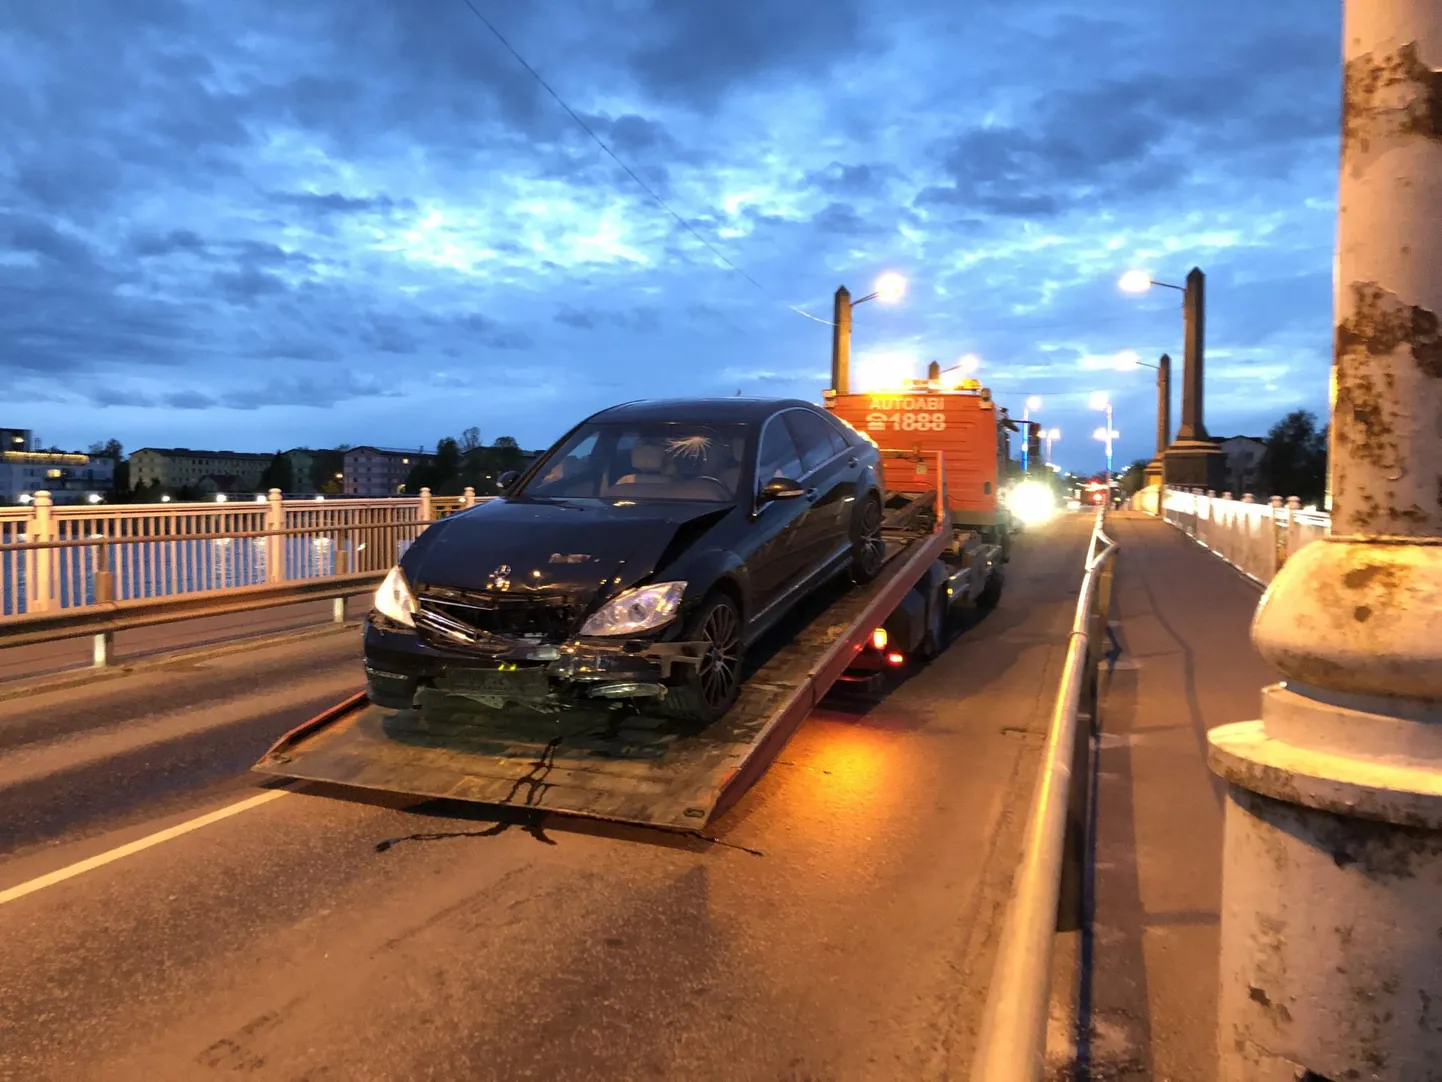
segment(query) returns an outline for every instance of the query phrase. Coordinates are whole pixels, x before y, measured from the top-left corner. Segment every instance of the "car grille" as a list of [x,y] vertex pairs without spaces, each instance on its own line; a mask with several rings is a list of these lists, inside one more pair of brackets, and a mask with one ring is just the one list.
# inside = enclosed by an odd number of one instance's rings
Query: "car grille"
[[489,635],[507,639],[523,638],[559,642],[572,634],[580,618],[582,607],[576,598],[563,595],[538,596],[431,589],[420,591],[417,600],[421,618],[418,622],[427,630],[442,631],[442,638],[455,638],[444,634],[444,628],[460,625],[467,630],[480,633],[482,643]]

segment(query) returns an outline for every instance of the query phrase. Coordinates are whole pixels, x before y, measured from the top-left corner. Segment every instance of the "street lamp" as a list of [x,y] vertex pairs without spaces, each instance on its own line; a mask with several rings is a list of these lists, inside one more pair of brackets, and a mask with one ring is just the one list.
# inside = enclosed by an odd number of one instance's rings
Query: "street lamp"
[[1052,428],[1047,431],[1045,436],[1046,442],[1046,465],[1052,466],[1052,449],[1053,443],[1059,440],[1061,435],[1059,429]]
[[1164,468],[1163,459],[1170,441],[1170,374],[1171,360],[1169,354],[1162,354],[1157,365],[1153,365],[1140,360],[1135,351],[1125,351],[1117,356],[1117,370],[1126,370],[1142,367],[1156,371],[1157,405],[1157,438],[1156,455],[1148,465],[1146,471],[1151,483],[1161,486],[1164,480]]
[[1024,432],[1022,444],[1021,464],[1023,473],[1027,472],[1029,465],[1029,452],[1030,438],[1029,415],[1032,410],[1040,410],[1042,403],[1041,397],[1031,396],[1025,400],[1022,421]]
[[850,358],[852,310],[856,305],[875,299],[888,303],[895,303],[904,295],[907,283],[903,276],[895,272],[886,272],[878,278],[873,292],[854,301],[844,285],[838,288],[834,297],[832,364],[832,388],[836,394],[850,393]]
[[1106,425],[1095,430],[1092,437],[1105,443],[1106,455],[1106,478],[1109,494],[1112,479],[1113,465],[1113,441],[1119,437],[1119,433],[1113,427],[1113,412],[1109,396],[1104,392],[1096,392],[1091,395],[1090,402],[1092,408],[1105,411]]
[[1209,439],[1203,419],[1204,352],[1205,334],[1205,276],[1199,268],[1193,267],[1182,286],[1156,280],[1145,270],[1129,270],[1119,278],[1118,286],[1125,292],[1142,294],[1154,286],[1182,292],[1184,332],[1184,369],[1181,423],[1176,434],[1175,444],[1168,442],[1170,462],[1174,455],[1179,466],[1185,458],[1188,464],[1183,467],[1183,474],[1195,474],[1199,485],[1204,477],[1209,480],[1220,466],[1221,453]]

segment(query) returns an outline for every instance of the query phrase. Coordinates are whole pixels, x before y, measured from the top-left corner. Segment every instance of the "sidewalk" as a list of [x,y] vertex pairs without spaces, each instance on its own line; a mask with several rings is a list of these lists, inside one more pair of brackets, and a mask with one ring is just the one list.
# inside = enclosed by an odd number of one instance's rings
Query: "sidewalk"
[[[1214,1080],[1223,785],[1206,767],[1206,731],[1219,725],[1260,716],[1260,688],[1279,679],[1252,649],[1248,628],[1261,595],[1258,586],[1168,524],[1139,513],[1109,515],[1109,530],[1120,544],[1112,605],[1112,663],[1102,672],[1095,818],[1094,916],[1088,942],[1079,932],[1060,937],[1054,999],[1053,1077],[1069,1077],[1063,1066],[1070,1050],[1095,1078],[1164,1082],[1210,1082]],[[1091,1041],[1079,1047],[1058,1016],[1073,1019],[1090,1015]],[[1078,955],[1092,979],[1078,983]]]

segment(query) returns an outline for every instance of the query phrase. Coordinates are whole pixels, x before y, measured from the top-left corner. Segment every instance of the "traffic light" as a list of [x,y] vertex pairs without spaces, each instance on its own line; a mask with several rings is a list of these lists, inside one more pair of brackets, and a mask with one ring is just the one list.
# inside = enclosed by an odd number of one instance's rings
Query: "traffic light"
[[1027,461],[1030,469],[1044,468],[1045,464],[1041,447],[1041,424],[1031,420],[1028,424],[1027,439]]

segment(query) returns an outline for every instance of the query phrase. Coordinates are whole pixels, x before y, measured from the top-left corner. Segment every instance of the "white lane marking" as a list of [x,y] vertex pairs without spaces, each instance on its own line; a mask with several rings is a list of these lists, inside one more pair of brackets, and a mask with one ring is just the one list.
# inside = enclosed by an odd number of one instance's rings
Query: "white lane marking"
[[0,905],[5,904],[188,833],[290,794],[294,790],[281,788],[269,790],[168,828],[4,890],[0,890]]

